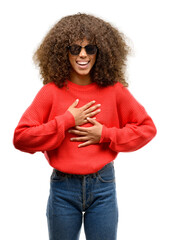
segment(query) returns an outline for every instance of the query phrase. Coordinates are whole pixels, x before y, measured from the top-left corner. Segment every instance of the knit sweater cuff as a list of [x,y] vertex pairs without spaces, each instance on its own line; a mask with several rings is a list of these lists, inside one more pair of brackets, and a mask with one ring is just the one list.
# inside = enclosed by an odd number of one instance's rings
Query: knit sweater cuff
[[110,129],[108,128],[104,125],[103,124],[101,139],[100,138],[100,143],[106,142],[110,142],[111,141],[110,136]]
[[[75,120],[72,114],[68,111],[67,110],[64,114],[59,117],[60,118],[59,122],[60,120],[60,123],[64,124],[65,131],[66,130],[70,128],[75,126]],[[58,120],[58,117],[56,117],[56,120]]]

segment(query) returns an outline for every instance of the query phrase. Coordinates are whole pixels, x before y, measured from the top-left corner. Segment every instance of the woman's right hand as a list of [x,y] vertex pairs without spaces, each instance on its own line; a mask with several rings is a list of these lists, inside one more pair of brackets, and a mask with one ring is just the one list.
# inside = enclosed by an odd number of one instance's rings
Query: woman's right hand
[[87,117],[91,118],[95,116],[95,115],[101,111],[102,110],[98,109],[101,105],[102,104],[98,104],[94,106],[92,106],[95,102],[96,101],[92,101],[79,108],[76,108],[76,107],[78,104],[79,100],[77,99],[68,109],[69,112],[74,116],[75,122],[75,126],[81,125],[87,123],[88,121],[87,122]]

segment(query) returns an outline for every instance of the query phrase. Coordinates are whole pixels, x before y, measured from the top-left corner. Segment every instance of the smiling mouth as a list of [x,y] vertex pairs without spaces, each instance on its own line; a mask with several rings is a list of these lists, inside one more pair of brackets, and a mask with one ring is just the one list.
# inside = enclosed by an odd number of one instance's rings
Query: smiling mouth
[[91,61],[76,61],[77,64],[81,67],[86,67],[89,63]]

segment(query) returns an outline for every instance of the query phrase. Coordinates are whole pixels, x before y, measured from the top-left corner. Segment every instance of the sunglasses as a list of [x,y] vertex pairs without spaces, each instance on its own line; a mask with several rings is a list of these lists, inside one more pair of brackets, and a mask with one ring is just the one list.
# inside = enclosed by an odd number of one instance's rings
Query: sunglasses
[[68,46],[68,48],[71,54],[74,55],[79,55],[81,51],[81,50],[83,47],[88,55],[92,55],[96,54],[97,50],[97,46],[95,45],[89,44],[84,47],[80,46],[81,45],[73,44],[75,45]]

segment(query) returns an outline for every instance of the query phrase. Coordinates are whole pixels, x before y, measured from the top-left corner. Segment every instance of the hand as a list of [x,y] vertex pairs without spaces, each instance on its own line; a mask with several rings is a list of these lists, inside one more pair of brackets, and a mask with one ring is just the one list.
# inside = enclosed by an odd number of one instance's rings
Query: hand
[[98,104],[94,106],[92,106],[95,102],[96,101],[92,101],[83,106],[79,108],[76,108],[76,107],[78,104],[79,100],[77,99],[68,109],[69,112],[74,116],[75,120],[75,125],[78,126],[76,125],[81,125],[87,123],[88,121],[87,122],[87,117],[92,117],[96,115],[96,114],[100,112],[100,109],[96,109],[98,108],[102,105],[100,104]]
[[78,147],[82,147],[87,146],[93,144],[99,143],[101,138],[102,130],[103,125],[96,121],[96,120],[89,118],[87,118],[88,121],[94,125],[91,127],[81,127],[77,126],[73,129],[72,129],[67,132],[72,133],[77,135],[80,137],[74,137],[69,140],[73,141],[84,142],[84,143],[78,145]]

